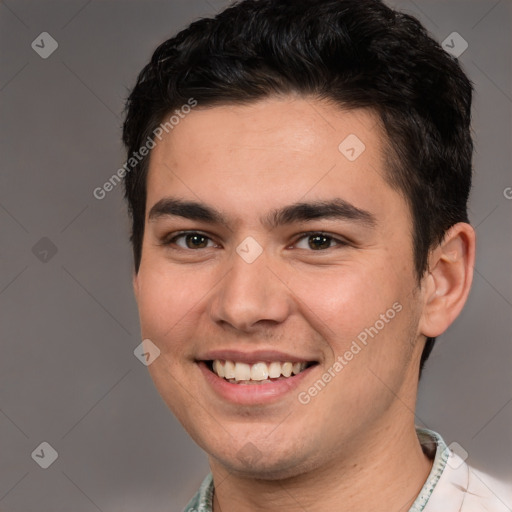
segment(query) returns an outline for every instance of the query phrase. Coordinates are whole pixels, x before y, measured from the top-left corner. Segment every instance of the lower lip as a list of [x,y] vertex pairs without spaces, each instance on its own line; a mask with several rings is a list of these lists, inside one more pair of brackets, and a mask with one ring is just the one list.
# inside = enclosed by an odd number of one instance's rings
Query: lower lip
[[300,384],[317,365],[314,365],[291,377],[259,384],[234,384],[218,376],[207,367],[206,363],[201,361],[198,365],[206,380],[217,394],[224,399],[235,404],[242,405],[247,405],[264,404],[276,402],[298,388]]

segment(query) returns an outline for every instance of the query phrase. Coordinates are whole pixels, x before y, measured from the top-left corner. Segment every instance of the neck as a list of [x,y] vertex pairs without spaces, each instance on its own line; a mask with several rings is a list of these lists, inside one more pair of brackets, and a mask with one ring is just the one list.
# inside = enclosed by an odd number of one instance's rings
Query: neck
[[396,421],[374,431],[365,433],[364,439],[357,439],[358,451],[330,460],[322,466],[293,477],[279,480],[262,480],[236,476],[212,460],[211,465],[215,485],[214,504],[213,512],[257,512],[261,511],[300,512],[307,510],[335,510],[339,512],[365,512],[369,510],[386,512],[393,510],[404,512],[408,510],[415,500],[427,478],[433,463],[423,452],[414,428],[414,418],[409,417],[409,422],[398,427]]

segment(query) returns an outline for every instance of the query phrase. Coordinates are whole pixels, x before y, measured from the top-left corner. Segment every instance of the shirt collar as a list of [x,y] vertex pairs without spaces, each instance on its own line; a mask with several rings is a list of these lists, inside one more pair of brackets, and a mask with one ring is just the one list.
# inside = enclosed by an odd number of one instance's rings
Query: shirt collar
[[425,483],[413,504],[408,512],[422,512],[427,504],[445,468],[450,452],[447,448],[446,444],[441,436],[437,432],[427,429],[416,427],[416,432],[424,453],[431,458],[433,458],[433,465]]

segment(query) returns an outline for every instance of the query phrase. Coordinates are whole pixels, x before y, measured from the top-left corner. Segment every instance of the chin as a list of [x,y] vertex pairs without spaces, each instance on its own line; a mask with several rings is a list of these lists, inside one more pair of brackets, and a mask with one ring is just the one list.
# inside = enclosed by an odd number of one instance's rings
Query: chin
[[274,450],[270,456],[247,447],[251,444],[249,443],[233,457],[233,453],[223,453],[219,455],[211,455],[209,456],[231,473],[239,477],[262,480],[281,480],[296,477],[314,468],[307,468],[304,453],[299,458],[293,449],[293,454],[276,454]]
[[231,461],[232,465],[223,464],[226,469],[228,469],[230,473],[242,478],[271,481],[282,480],[295,477],[305,472],[296,466],[289,467],[291,466],[284,462],[273,464],[263,463],[255,464],[244,464],[237,461]]

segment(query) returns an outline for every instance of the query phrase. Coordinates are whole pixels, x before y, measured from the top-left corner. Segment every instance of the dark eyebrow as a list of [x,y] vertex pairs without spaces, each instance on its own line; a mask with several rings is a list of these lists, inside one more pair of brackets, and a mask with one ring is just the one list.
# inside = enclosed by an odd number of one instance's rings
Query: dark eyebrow
[[[343,199],[337,198],[336,199],[294,203],[285,207],[273,210],[261,219],[262,224],[271,229],[284,225],[321,219],[337,219],[355,221],[369,227],[376,226],[376,218],[372,213],[356,207]],[[200,221],[211,224],[221,224],[229,227],[229,221],[222,213],[207,205],[198,202],[168,197],[160,200],[149,210],[148,220],[155,220],[164,216],[177,216],[196,221]]]
[[160,200],[150,209],[148,216],[148,220],[155,220],[164,216],[177,216],[197,221],[200,221],[212,224],[227,224],[226,220],[221,213],[209,206],[198,202],[167,197]]
[[368,211],[356,207],[350,203],[340,198],[331,200],[323,200],[308,202],[300,202],[278,209],[271,211],[267,216],[264,223],[272,229],[282,225],[315,220],[318,219],[335,219],[355,221],[369,227],[376,226],[376,219],[374,215]]

